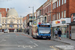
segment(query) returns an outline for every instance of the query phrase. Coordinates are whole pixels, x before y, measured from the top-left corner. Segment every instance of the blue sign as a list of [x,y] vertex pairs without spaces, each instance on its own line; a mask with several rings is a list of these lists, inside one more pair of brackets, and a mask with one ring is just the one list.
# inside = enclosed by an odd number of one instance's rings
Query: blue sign
[[12,28],[13,26],[14,25],[10,25],[8,26]]

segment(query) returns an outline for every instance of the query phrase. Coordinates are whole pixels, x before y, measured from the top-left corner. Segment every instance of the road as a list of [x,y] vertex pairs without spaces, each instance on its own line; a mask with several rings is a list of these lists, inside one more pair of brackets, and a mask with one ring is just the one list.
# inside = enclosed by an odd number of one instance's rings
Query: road
[[67,45],[67,44],[55,41],[46,39],[34,39],[30,36],[26,35],[28,34],[22,33],[0,33],[0,50],[63,50],[60,48],[54,46],[59,46],[63,45],[63,46]]

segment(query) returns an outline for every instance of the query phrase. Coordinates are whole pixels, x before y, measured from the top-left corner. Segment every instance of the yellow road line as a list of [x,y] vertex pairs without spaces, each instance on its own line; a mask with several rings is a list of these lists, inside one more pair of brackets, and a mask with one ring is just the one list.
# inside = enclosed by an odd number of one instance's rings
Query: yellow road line
[[0,35],[2,35],[1,33]]
[[60,50],[52,46],[49,46],[55,50]]

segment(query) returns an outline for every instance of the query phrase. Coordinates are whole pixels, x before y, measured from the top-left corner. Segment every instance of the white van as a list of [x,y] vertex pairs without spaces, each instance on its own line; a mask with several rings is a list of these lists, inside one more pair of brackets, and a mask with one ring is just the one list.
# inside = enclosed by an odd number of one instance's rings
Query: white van
[[4,33],[9,33],[9,30],[8,29],[4,29]]

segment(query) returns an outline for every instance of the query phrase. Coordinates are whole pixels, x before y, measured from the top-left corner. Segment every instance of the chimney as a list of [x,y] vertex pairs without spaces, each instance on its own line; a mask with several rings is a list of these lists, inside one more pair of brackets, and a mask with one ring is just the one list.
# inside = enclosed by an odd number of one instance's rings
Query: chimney
[[7,8],[7,13],[9,10],[9,8]]

